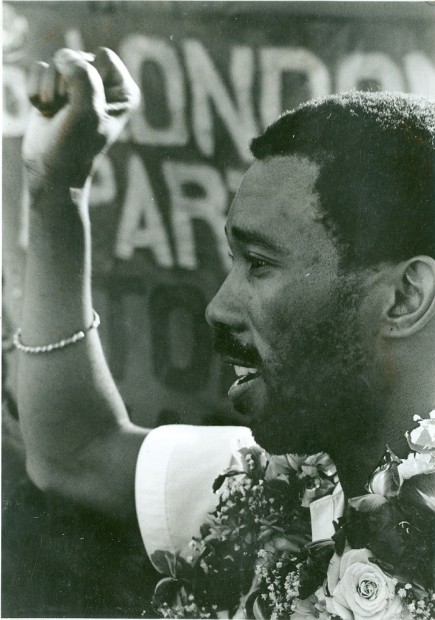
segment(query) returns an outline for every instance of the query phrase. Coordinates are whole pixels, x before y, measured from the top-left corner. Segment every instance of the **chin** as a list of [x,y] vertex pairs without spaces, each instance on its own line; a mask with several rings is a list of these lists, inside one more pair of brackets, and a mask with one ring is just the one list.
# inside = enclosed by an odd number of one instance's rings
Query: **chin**
[[305,450],[301,451],[293,448],[287,440],[283,440],[282,436],[278,431],[275,435],[274,431],[267,433],[262,429],[255,428],[255,425],[250,425],[255,442],[270,454],[273,455],[281,455],[291,453],[305,453]]
[[304,421],[301,420],[302,416],[295,414],[292,415],[287,412],[280,416],[276,414],[266,417],[260,416],[251,420],[249,424],[256,442],[269,453],[275,455],[279,455],[291,453],[302,454],[313,454],[324,450],[327,448],[321,440],[324,434],[318,427],[314,433],[312,429],[317,427],[315,423],[308,425],[307,420],[306,411],[303,415]]
[[324,419],[319,418],[319,408],[309,408],[308,403],[299,399],[280,396],[277,390],[266,384],[262,377],[251,383],[237,398],[231,398],[234,409],[246,417],[246,424],[251,430],[257,444],[264,448],[268,453],[276,455],[291,453],[304,454],[312,454],[325,450],[327,430],[324,423]]

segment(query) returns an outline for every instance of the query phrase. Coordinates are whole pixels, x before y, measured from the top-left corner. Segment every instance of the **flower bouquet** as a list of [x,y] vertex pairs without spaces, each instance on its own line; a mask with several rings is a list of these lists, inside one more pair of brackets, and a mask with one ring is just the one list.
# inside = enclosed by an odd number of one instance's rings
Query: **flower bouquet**
[[335,466],[326,454],[270,457],[258,447],[240,450],[239,466],[225,472],[216,480],[214,488],[219,498],[217,507],[202,526],[200,537],[191,541],[188,549],[175,554],[156,552],[151,559],[166,576],[157,584],[153,602],[157,612],[165,618],[228,618],[350,620],[398,620],[435,618],[434,578],[435,560],[435,410],[427,420],[417,419],[418,427],[406,435],[411,452],[407,459],[401,461],[387,448],[381,463],[370,478],[367,495],[350,499],[344,515],[334,525],[336,534],[330,539],[311,542],[310,503],[333,492],[338,482]]
[[407,435],[408,443],[412,451],[406,460],[400,460],[387,448],[382,462],[372,475],[368,487],[369,493],[349,500],[349,509],[337,525],[333,557],[329,564],[323,592],[316,592],[318,602],[324,605],[327,612],[340,618],[351,619],[368,618],[378,620],[417,618],[435,618],[434,580],[435,556],[435,410],[428,419],[415,418],[419,426]]

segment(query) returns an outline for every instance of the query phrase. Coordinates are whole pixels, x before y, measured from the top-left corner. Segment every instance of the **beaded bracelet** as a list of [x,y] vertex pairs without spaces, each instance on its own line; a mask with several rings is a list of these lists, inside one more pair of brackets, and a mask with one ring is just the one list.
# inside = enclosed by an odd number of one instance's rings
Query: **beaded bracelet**
[[82,340],[91,329],[98,328],[100,324],[100,318],[97,312],[93,309],[93,320],[91,324],[87,329],[78,331],[70,337],[51,344],[36,346],[25,345],[21,340],[21,328],[17,329],[13,336],[13,345],[19,350],[25,353],[34,354],[47,353],[58,350]]

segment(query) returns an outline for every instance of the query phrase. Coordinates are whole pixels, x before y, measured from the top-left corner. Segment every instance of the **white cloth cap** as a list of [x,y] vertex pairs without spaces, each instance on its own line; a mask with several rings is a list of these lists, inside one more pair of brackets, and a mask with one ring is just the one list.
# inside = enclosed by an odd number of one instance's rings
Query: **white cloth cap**
[[216,507],[216,497],[212,491],[213,482],[222,471],[236,462],[238,449],[255,444],[250,430],[244,427],[168,425],[159,427],[151,431],[142,444],[137,461],[135,490],[137,515],[143,541],[149,558],[158,549],[173,552],[183,550],[193,537],[197,536],[207,513]]

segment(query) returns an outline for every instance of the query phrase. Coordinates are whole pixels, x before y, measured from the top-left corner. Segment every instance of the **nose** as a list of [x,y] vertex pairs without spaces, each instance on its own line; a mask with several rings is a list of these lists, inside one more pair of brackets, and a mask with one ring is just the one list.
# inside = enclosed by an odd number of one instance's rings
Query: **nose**
[[208,305],[205,313],[207,321],[212,328],[222,324],[233,329],[233,330],[238,331],[243,327],[243,318],[240,294],[240,287],[236,285],[232,270],[225,280],[220,288]]

